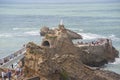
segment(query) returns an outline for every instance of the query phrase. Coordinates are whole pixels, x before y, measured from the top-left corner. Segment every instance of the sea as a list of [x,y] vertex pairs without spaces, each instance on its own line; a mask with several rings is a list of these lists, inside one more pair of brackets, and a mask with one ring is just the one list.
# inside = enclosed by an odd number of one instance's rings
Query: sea
[[[107,38],[111,39],[114,47],[120,52],[120,2],[110,2],[102,3],[104,2],[96,3],[98,2],[90,3],[85,2],[83,3],[0,3],[0,58],[2,58],[13,53],[18,50],[22,48],[24,44],[26,44],[29,42],[34,42],[39,45],[41,45],[42,38],[39,33],[41,27],[46,26],[53,29],[53,28],[57,27],[60,22],[61,18],[62,19],[65,26],[65,27],[78,33],[82,35],[84,40],[89,41],[95,40],[99,38]],[[120,58],[116,58],[116,61],[112,63],[106,64],[104,69],[107,70],[113,71],[120,74]]]

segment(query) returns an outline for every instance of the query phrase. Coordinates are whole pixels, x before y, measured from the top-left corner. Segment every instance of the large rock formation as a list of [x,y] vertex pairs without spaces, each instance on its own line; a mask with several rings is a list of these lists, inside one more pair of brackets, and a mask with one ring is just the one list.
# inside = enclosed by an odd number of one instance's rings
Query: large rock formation
[[[100,66],[99,64],[103,65],[104,64],[110,61],[113,61],[117,54],[115,48],[114,48],[109,45],[108,47],[108,41],[104,41],[106,42],[102,45],[97,46],[99,45],[94,46],[90,45],[77,45],[73,44],[72,39],[72,34],[70,37],[67,29],[65,29],[63,25],[59,25],[59,29],[56,31],[55,29],[54,33],[46,33],[44,38],[43,41],[40,46],[32,42],[29,42],[26,47],[27,48],[27,52],[25,55],[25,64],[24,69],[25,77],[32,77],[36,76],[40,77],[40,80],[120,80],[120,75],[117,74],[113,72],[93,69],[86,65],[95,66]],[[109,53],[109,49],[110,47],[110,51]]]
[[84,46],[80,47],[83,49],[81,51],[83,52],[79,55],[81,55],[81,60],[84,64],[94,67],[104,66],[103,65],[108,63],[109,62],[114,62],[116,57],[118,57],[119,52],[112,46],[113,45],[107,42],[106,43],[106,39],[104,43],[104,44],[92,46]]
[[[41,28],[40,30],[40,34],[41,36],[45,36],[47,34],[55,34],[57,30],[57,33],[59,29],[60,31],[60,28],[63,29],[61,28],[65,29],[64,26],[65,25],[59,25],[59,26],[58,30],[57,28],[53,30],[54,29],[50,29],[47,27],[46,26]],[[69,38],[74,39],[82,39],[82,36],[68,29],[66,29],[67,35],[68,33]]]

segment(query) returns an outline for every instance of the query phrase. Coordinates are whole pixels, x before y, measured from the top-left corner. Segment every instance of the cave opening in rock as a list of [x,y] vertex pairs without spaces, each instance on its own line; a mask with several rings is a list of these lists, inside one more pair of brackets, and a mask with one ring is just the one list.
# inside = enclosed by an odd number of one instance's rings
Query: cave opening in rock
[[48,41],[44,41],[42,45],[45,46],[46,46],[50,47],[50,43]]

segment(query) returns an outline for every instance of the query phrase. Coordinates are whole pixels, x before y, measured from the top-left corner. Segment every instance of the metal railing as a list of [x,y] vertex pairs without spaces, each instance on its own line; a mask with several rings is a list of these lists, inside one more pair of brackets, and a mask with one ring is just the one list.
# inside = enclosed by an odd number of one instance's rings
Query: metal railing
[[12,54],[9,55],[1,59],[0,60],[0,67],[7,67],[22,59],[23,58],[26,51],[26,48],[23,48],[17,51]]

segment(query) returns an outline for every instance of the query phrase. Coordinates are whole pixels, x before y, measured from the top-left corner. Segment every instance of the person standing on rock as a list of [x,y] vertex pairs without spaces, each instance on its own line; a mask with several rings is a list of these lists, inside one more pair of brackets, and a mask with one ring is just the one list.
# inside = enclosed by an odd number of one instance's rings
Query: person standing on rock
[[7,75],[8,79],[9,80],[11,80],[11,73],[12,75],[11,70],[8,69]]
[[20,66],[17,66],[15,73],[16,75],[17,80],[22,74],[22,70]]
[[13,64],[11,65],[12,69],[14,68]]
[[3,71],[1,72],[2,80],[5,80],[5,72]]

